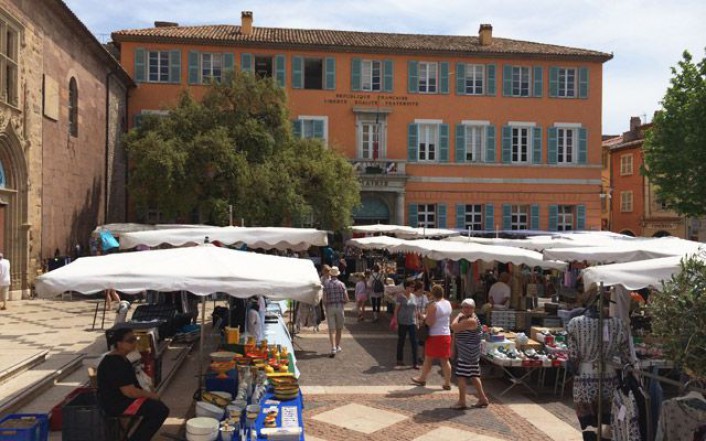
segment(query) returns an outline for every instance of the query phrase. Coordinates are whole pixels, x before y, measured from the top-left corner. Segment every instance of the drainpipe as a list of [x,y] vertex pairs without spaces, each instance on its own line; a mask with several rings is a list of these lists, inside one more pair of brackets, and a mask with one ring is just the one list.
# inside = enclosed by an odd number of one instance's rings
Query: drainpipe
[[108,173],[109,175],[109,144],[110,138],[109,134],[110,124],[110,80],[111,76],[115,75],[115,71],[110,71],[106,76],[106,90],[105,109],[106,113],[105,118],[105,153],[104,176],[104,219],[103,224],[108,224],[108,202],[109,180]]

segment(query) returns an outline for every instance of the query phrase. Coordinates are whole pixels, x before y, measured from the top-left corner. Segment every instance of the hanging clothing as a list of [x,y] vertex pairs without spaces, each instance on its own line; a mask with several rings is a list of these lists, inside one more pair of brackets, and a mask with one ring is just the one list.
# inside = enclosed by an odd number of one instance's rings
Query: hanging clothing
[[[573,398],[576,412],[581,428],[584,432],[584,439],[595,439],[595,431],[592,438],[587,430],[589,426],[596,427],[598,418],[598,400],[599,362],[611,360],[614,356],[618,356],[623,363],[629,360],[628,340],[630,336],[628,330],[620,320],[611,318],[605,319],[603,325],[603,329],[599,329],[599,319],[585,315],[572,318],[567,326],[569,357],[572,363],[578,367],[578,371],[574,379]],[[618,385],[616,373],[604,365],[602,380],[602,404],[603,414],[601,420],[603,424],[610,424],[610,416],[611,402],[613,391]],[[603,339],[603,351],[599,352],[599,341]]]
[[691,398],[687,397],[678,398],[667,400],[663,402],[659,420],[657,434],[654,441],[674,441],[693,440],[700,428],[706,421],[706,401],[701,398]]
[[614,392],[611,413],[611,425],[614,441],[646,441],[650,439],[648,435],[648,413],[652,411],[649,406],[649,399],[647,393],[635,376],[628,374],[625,378],[619,377],[619,386]]

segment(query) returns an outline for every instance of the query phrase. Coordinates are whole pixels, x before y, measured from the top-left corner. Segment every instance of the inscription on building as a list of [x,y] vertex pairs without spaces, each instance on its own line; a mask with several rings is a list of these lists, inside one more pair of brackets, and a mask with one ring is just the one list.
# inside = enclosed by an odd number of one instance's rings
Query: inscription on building
[[378,95],[372,96],[367,94],[347,93],[338,93],[332,98],[327,98],[322,101],[326,104],[341,104],[346,105],[351,104],[359,106],[376,106],[374,107],[384,106],[388,107],[393,106],[399,107],[404,106],[419,106],[419,101],[410,101],[408,96],[386,95]]

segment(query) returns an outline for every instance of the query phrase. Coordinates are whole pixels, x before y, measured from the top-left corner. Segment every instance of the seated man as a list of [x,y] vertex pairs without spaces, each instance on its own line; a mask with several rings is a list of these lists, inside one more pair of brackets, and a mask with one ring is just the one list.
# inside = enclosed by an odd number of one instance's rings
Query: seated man
[[137,339],[132,330],[127,328],[116,330],[111,341],[112,351],[105,356],[98,366],[97,380],[99,404],[106,413],[111,416],[134,415],[142,417],[142,421],[128,441],[150,441],[166,419],[169,413],[168,407],[161,402],[157,393],[144,390],[140,387],[134,369],[126,355],[135,350]]
[[491,304],[493,310],[505,310],[509,309],[509,303],[511,296],[511,289],[508,283],[511,277],[509,273],[503,272],[499,277],[499,281],[493,284],[490,288],[488,295],[489,301]]

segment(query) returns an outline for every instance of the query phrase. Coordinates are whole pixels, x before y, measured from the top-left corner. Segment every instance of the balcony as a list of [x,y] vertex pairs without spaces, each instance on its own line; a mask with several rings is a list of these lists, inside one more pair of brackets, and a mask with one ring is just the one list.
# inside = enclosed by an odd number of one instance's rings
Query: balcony
[[385,159],[372,160],[370,159],[355,159],[351,161],[354,169],[362,177],[372,177],[376,176],[381,178],[388,177],[405,177],[405,169],[406,161],[399,160]]

